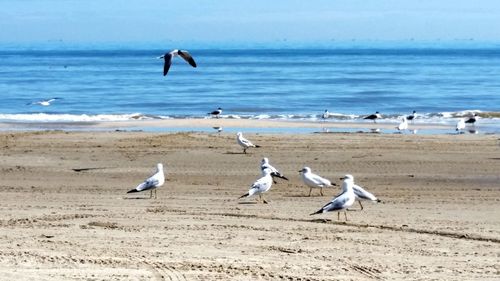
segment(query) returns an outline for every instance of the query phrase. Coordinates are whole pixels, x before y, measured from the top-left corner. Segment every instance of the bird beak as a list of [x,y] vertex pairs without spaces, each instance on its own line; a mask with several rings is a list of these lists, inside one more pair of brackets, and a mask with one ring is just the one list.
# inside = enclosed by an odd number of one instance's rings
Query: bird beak
[[297,171],[300,173],[304,171],[302,170]]
[[342,177],[338,179],[343,180],[347,178],[345,177]]

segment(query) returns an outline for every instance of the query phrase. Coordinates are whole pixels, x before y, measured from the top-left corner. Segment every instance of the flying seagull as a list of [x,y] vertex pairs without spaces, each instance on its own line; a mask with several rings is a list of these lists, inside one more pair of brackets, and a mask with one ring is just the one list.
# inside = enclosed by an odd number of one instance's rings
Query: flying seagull
[[155,174],[148,178],[142,183],[140,184],[135,188],[127,192],[127,193],[131,193],[144,191],[149,190],[151,191],[150,196],[150,198],[152,198],[153,190],[155,191],[155,200],[156,198],[156,189],[164,184],[165,180],[163,169],[163,165],[159,162],[157,165],[157,170]]
[[372,114],[363,118],[364,119],[373,120],[374,122],[375,123],[376,123],[376,119],[380,119],[382,118],[378,111],[374,114]]
[[50,106],[52,102],[56,100],[60,99],[62,98],[58,98],[56,97],[54,98],[43,100],[38,101],[29,103],[26,105],[36,105],[34,104],[38,105],[45,106]]
[[241,132],[238,132],[237,135],[237,141],[239,145],[243,148],[243,151],[246,155],[246,150],[250,147],[254,147],[258,148],[260,147],[259,145],[255,145],[251,142],[245,138],[243,136]]
[[323,187],[328,187],[336,185],[335,183],[331,183],[331,181],[313,173],[312,173],[310,168],[309,167],[305,167],[298,172],[301,173],[301,177],[303,181],[310,189],[309,194],[308,196],[312,196],[311,195],[312,188],[320,188],[320,193],[322,197],[324,195],[322,191]]
[[192,56],[190,55],[188,51],[175,49],[170,52],[166,53],[158,58],[159,59],[164,59],[164,66],[163,75],[166,76],[172,63],[172,59],[177,56],[181,57],[193,67],[196,68],[197,66]]
[[344,176],[346,177],[340,178],[344,180],[342,184],[342,193],[335,197],[327,204],[317,211],[309,215],[313,215],[327,212],[336,211],[338,212],[338,220],[340,220],[340,211],[344,211],[345,219],[347,221],[346,209],[350,207],[354,204],[356,197],[353,188],[354,183],[353,182],[353,176],[349,175]]

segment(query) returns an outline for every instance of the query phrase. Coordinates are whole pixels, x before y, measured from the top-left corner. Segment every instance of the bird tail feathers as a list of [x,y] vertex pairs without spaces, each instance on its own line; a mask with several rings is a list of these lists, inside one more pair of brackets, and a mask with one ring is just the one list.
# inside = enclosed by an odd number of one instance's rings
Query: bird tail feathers
[[136,189],[131,189],[133,190],[130,190],[126,193],[131,193],[140,192]]
[[323,213],[323,209],[321,209],[315,212],[310,214],[310,215],[314,215],[318,214]]
[[246,197],[250,196],[249,195],[249,193],[247,193],[239,197],[239,199]]

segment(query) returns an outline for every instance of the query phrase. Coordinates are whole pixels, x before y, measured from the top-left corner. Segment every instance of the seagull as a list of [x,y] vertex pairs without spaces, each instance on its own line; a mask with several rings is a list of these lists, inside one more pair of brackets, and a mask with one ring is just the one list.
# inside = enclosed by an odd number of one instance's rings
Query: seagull
[[219,134],[223,131],[223,127],[217,126],[215,127],[211,127],[219,133]]
[[[376,202],[382,202],[377,197],[360,186],[355,184],[354,180],[352,175],[346,175],[345,177],[350,179],[353,183],[353,190],[356,197],[361,208],[361,210],[363,210],[363,206],[360,200],[364,200]],[[347,191],[343,188],[346,186],[342,185],[342,192],[343,192]]]
[[166,53],[158,58],[159,59],[164,59],[164,66],[163,75],[166,76],[172,63],[172,59],[177,56],[181,57],[193,67],[196,68],[197,66],[194,60],[188,51],[175,49],[170,52]]
[[411,121],[414,122],[412,121],[416,118],[416,114],[417,116],[415,109],[412,114],[407,116],[406,119]]
[[372,114],[363,118],[364,119],[373,120],[374,122],[375,123],[376,123],[376,119],[380,119],[382,118],[378,111],[374,114]]
[[320,193],[322,197],[324,195],[321,188],[325,187],[336,186],[336,184],[335,183],[331,183],[330,181],[315,174],[310,171],[312,170],[308,167],[304,167],[303,169],[298,172],[301,173],[301,177],[305,184],[309,187],[310,187],[309,195],[307,196],[311,196],[311,195],[312,188],[320,188]]
[[263,193],[267,192],[271,188],[273,181],[271,174],[272,173],[271,169],[264,169],[263,172],[263,176],[253,183],[251,187],[248,192],[240,197],[238,198],[240,199],[245,197],[249,197],[258,194],[259,196],[260,201],[261,201],[266,204],[269,203],[262,197],[262,193]]
[[401,134],[402,132],[403,131],[408,129],[408,124],[407,119],[403,117],[401,122],[396,128]]
[[465,121],[462,117],[461,120],[460,118],[456,125],[456,130],[459,135],[461,133],[461,129],[462,131],[465,127]]
[[208,114],[212,116],[215,116],[216,118],[220,118],[219,117],[222,113],[222,108],[219,107],[218,109],[213,111],[209,113]]
[[478,117],[478,114],[474,113],[473,116],[470,117],[464,122],[468,124],[472,124],[474,125],[477,120],[476,117]]
[[309,215],[313,215],[327,212],[336,211],[338,212],[338,220],[340,220],[340,211],[343,210],[344,212],[346,222],[347,219],[346,209],[350,207],[354,204],[356,196],[353,189],[354,184],[351,175],[347,175],[340,179],[344,180],[342,184],[342,193],[335,197],[327,204],[317,211]]
[[263,158],[261,162],[261,169],[263,174],[266,169],[270,169],[271,171],[271,175],[273,178],[273,182],[276,183],[274,180],[274,177],[277,177],[288,181],[288,178],[287,178],[282,174],[274,167],[270,164],[268,158]]
[[330,115],[328,111],[329,110],[325,110],[323,114],[322,115],[322,119],[324,120],[328,119]]
[[53,98],[45,100],[38,101],[26,104],[29,105],[35,105],[33,104],[44,106],[50,106],[52,102],[56,100],[60,99],[62,98],[58,98],[57,97]]
[[164,184],[165,180],[163,169],[163,165],[159,162],[157,165],[157,170],[154,175],[153,175],[145,180],[144,182],[140,184],[135,188],[127,192],[128,193],[140,192],[142,191],[149,190],[151,191],[150,198],[152,198],[153,190],[155,191],[155,200],[156,198],[156,189]]
[[243,147],[243,151],[246,155],[246,150],[250,147],[254,147],[258,148],[260,147],[259,145],[255,145],[245,138],[243,136],[241,132],[238,132],[237,135],[237,141],[240,146]]

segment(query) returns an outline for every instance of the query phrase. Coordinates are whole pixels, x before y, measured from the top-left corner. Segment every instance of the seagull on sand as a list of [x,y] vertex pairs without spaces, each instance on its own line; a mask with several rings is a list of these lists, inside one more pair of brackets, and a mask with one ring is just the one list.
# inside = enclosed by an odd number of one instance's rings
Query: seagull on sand
[[166,53],[158,58],[159,59],[164,59],[164,66],[163,75],[166,76],[172,63],[172,59],[177,56],[179,56],[189,63],[192,67],[196,68],[197,66],[193,58],[189,53],[188,51],[176,49]]
[[270,169],[271,171],[271,175],[273,178],[273,182],[276,183],[276,181],[274,181],[274,177],[277,177],[288,181],[288,178],[287,178],[282,174],[274,167],[269,163],[269,159],[267,158],[263,158],[261,162],[261,170],[264,176],[264,172],[266,169]]
[[459,135],[461,133],[461,129],[462,131],[465,127],[465,121],[462,117],[461,120],[460,118],[456,125],[456,130]]
[[322,113],[322,118],[324,121],[329,118],[330,114],[328,111],[329,110],[325,110],[323,114]]
[[374,114],[372,114],[363,118],[364,119],[373,120],[374,122],[375,123],[376,123],[376,119],[381,119],[382,117],[378,111]]
[[311,169],[308,167],[304,167],[303,169],[298,172],[301,173],[301,177],[303,181],[310,189],[308,197],[309,196],[311,196],[311,192],[313,188],[320,188],[320,193],[322,197],[324,195],[322,191],[323,187],[330,187],[336,185],[335,183],[331,183],[328,179],[322,178],[322,177],[311,172]]
[[406,119],[413,122],[413,121],[416,117],[416,114],[417,116],[415,109],[412,114],[407,116]]
[[239,145],[243,148],[243,151],[246,155],[246,150],[250,147],[254,147],[258,148],[260,147],[259,145],[255,145],[251,142],[245,138],[243,136],[241,132],[238,132],[237,135],[237,141]]
[[157,171],[151,177],[147,178],[144,182],[140,184],[135,188],[127,192],[127,193],[131,193],[144,191],[149,190],[151,191],[150,196],[150,198],[152,198],[153,190],[155,191],[155,200],[156,198],[156,188],[160,187],[164,184],[165,180],[163,168],[163,164],[159,163],[157,165]]
[[474,125],[477,120],[478,115],[479,114],[475,113],[465,121],[465,123]]
[[215,116],[216,118],[220,118],[219,117],[222,113],[222,108],[219,107],[218,109],[213,111],[209,113],[208,114],[212,116]]
[[58,98],[56,97],[54,98],[43,100],[38,101],[30,103],[26,104],[28,105],[36,105],[34,104],[38,105],[45,106],[50,106],[53,101],[54,103],[54,101],[62,98]]
[[266,204],[269,203],[263,198],[262,194],[266,192],[271,188],[273,181],[271,174],[272,173],[271,169],[264,169],[263,172],[264,175],[252,184],[252,185],[248,192],[240,197],[238,198],[240,199],[246,197],[248,197],[259,194],[259,200]]
[[[361,202],[361,200],[363,200],[375,202],[382,202],[376,196],[371,193],[367,191],[362,187],[354,183],[354,180],[352,175],[346,175],[345,177],[349,178],[353,183],[353,190],[356,197],[361,208],[361,210],[363,210],[363,206]],[[342,192],[343,192],[347,191],[344,189],[345,185],[342,185]]]
[[340,220],[340,211],[344,211],[345,219],[347,221],[346,209],[350,207],[354,204],[356,197],[353,188],[354,183],[351,175],[347,175],[340,179],[344,180],[342,184],[342,193],[335,197],[327,204],[317,211],[309,215],[313,215],[327,212],[338,211],[338,220]]
[[401,123],[395,128],[401,133],[405,130],[409,129],[408,128],[408,123],[406,118],[404,117],[403,116]]

